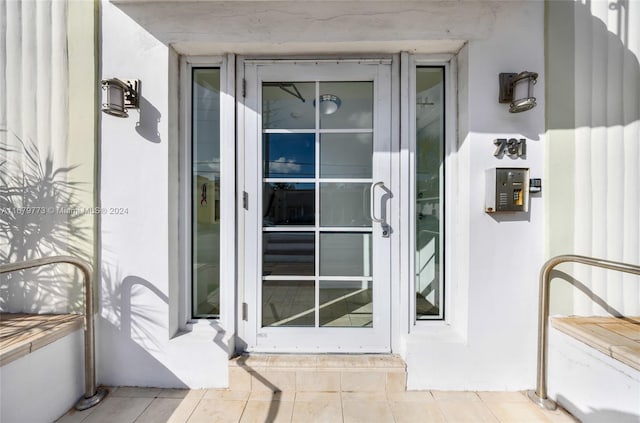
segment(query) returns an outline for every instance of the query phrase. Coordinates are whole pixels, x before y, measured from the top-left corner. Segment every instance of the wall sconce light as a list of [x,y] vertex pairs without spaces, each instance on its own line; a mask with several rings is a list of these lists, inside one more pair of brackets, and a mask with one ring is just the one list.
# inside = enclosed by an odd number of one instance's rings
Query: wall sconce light
[[538,73],[525,71],[518,74],[514,73],[499,73],[499,80],[500,89],[499,96],[499,103],[510,103],[509,113],[520,113],[534,108],[537,104],[536,99],[533,95],[533,86],[537,83]]
[[128,114],[127,109],[134,108],[139,108],[139,98],[140,80],[128,79],[123,80],[115,78],[110,79],[101,81],[103,93],[102,111],[110,115],[118,117],[127,118]]

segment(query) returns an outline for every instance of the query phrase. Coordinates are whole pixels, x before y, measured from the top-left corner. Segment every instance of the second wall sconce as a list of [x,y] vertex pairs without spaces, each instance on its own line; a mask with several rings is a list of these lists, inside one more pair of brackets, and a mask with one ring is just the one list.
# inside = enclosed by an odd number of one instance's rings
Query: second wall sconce
[[533,86],[537,83],[538,73],[534,72],[525,71],[518,74],[514,73],[499,73],[499,80],[500,89],[499,94],[499,103],[510,103],[509,113],[520,113],[532,109],[537,105],[536,100],[533,94]]
[[140,86],[140,81],[133,79],[126,79],[122,80],[117,78],[110,79],[101,81],[103,93],[103,100],[101,110],[107,114],[127,119],[128,115],[127,109],[134,108],[139,108]]

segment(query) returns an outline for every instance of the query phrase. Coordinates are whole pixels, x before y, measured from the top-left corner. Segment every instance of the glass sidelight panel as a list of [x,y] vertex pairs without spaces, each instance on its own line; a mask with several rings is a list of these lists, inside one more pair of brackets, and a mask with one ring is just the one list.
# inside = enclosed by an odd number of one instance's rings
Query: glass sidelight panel
[[417,67],[416,72],[416,151],[415,158],[416,210],[415,233],[416,297],[416,319],[444,318],[443,299],[442,254],[443,198],[444,146],[444,69],[440,67]]
[[371,233],[320,233],[320,276],[371,276]]
[[194,68],[192,75],[192,205],[192,313],[194,317],[219,317],[220,307],[219,289],[220,283],[220,191],[221,184],[220,173],[220,68]]
[[262,286],[262,320],[263,326],[309,326],[313,327],[315,324],[315,292],[314,281],[270,280],[264,280]]
[[372,327],[373,309],[372,282],[367,280],[357,281],[334,280],[328,281],[321,280],[319,290],[319,316],[320,326],[335,327]]

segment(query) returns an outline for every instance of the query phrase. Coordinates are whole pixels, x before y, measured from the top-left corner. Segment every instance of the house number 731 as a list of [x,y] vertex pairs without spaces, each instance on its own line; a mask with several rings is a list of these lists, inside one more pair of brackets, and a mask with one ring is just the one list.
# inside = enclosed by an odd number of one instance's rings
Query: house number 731
[[521,139],[511,138],[500,138],[494,140],[494,144],[498,147],[494,153],[494,156],[501,157],[505,154],[514,157],[522,157],[526,156],[526,139],[522,138]]

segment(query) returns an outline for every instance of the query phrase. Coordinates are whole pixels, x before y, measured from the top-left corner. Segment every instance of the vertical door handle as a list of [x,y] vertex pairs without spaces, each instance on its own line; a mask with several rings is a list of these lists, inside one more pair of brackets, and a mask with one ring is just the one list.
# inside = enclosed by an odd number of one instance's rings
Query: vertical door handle
[[384,187],[384,181],[377,181],[379,182],[372,183],[370,193],[370,217],[372,221],[376,223],[380,223],[382,231],[382,237],[389,237],[389,226],[386,222],[384,218],[380,217],[380,218],[376,217],[375,212],[375,192],[377,187]]
[[370,191],[370,217],[373,222],[380,223],[384,223],[384,219],[378,218],[375,215],[375,191],[378,186],[383,186],[385,182],[381,181],[377,181],[379,182],[372,183]]

